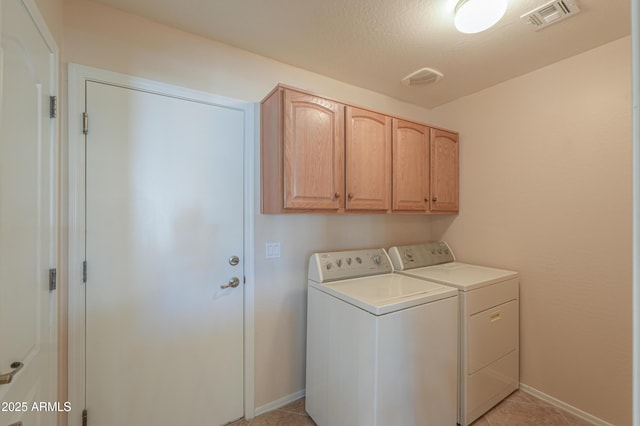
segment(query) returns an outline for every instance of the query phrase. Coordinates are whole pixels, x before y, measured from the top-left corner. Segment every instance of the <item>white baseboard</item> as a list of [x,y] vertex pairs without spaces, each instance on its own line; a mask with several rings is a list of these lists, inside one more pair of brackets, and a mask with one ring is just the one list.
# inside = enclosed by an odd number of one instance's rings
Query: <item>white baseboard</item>
[[257,416],[277,409],[301,398],[305,396],[305,389],[299,391],[276,400],[256,408],[255,411],[255,416]]
[[521,390],[534,396],[558,408],[570,413],[575,416],[594,425],[601,426],[613,426],[613,425],[592,415],[544,393],[521,382],[520,387]]

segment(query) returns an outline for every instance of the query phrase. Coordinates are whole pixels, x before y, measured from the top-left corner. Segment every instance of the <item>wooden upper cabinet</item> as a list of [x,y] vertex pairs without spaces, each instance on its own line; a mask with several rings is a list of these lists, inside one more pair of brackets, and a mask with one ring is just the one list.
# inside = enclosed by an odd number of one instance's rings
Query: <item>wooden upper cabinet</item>
[[431,211],[441,213],[455,213],[459,211],[459,141],[458,134],[437,129],[431,129]]
[[344,106],[330,100],[284,88],[279,88],[262,102],[261,129],[261,209],[263,213],[277,213],[309,211],[337,211],[344,207]]
[[391,159],[392,121],[390,117],[363,109],[347,106],[346,111],[346,206],[346,210],[389,210],[391,206]]
[[393,119],[393,210],[400,211],[415,212],[420,211],[426,213],[429,209],[429,181],[430,129],[426,126],[404,120]]
[[285,192],[284,207],[302,209],[337,209],[343,206],[344,170],[344,137],[343,133],[344,123],[344,108],[341,104],[311,95],[285,90],[284,103],[285,112],[284,119],[284,188]]
[[458,134],[355,107],[279,85],[261,102],[261,212],[274,214],[283,213],[366,213],[458,213]]

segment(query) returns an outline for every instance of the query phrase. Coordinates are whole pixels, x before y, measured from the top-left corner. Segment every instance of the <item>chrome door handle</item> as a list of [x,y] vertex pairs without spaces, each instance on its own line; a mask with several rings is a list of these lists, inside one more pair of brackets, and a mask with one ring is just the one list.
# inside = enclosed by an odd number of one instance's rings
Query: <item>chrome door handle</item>
[[0,375],[0,385],[12,383],[11,382],[14,376],[19,370],[23,368],[24,364],[20,362],[14,362],[9,366],[13,369],[11,372]]
[[228,284],[222,285],[221,284],[221,289],[231,288],[235,288],[239,286],[240,282],[239,278],[235,277],[234,277],[229,280]]

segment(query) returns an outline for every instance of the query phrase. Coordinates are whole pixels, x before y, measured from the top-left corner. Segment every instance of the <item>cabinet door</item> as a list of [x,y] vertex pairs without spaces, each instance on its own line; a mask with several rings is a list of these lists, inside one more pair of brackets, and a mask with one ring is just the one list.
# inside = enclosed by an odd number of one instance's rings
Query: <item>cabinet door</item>
[[429,140],[430,136],[428,127],[415,123],[394,119],[393,128],[393,209],[404,211],[427,211],[429,206]]
[[458,212],[459,208],[459,142],[457,134],[437,129],[431,129],[431,211],[436,212]]
[[284,109],[284,207],[296,209],[338,209],[344,207],[344,108],[341,104],[311,95],[285,89]]
[[346,208],[352,210],[389,210],[391,198],[391,117],[361,109],[346,106],[346,189],[347,195]]

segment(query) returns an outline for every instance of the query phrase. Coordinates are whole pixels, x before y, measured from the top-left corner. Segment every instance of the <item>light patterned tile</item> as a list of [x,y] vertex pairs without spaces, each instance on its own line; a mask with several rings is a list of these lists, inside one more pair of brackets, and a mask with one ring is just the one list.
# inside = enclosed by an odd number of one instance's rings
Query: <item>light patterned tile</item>
[[540,407],[538,411],[543,411],[551,408],[557,411],[559,415],[558,417],[557,424],[561,425],[582,426],[591,426],[591,423],[584,420],[576,416],[534,396],[521,390],[517,390],[508,397],[507,400],[515,403],[528,404]]
[[[549,404],[525,392],[518,390],[472,424],[472,426],[589,426],[589,423]],[[242,420],[227,426],[315,426],[315,422],[305,413],[305,399],[301,398],[281,408],[259,416],[250,421]]]
[[562,415],[564,416],[568,423],[566,424],[573,426],[592,426],[592,423],[591,423],[576,416],[568,412],[563,411],[561,410]]
[[279,410],[275,410],[259,416],[249,421],[243,419],[229,426],[315,426],[315,423],[307,416]]
[[474,421],[471,426],[491,426],[487,419],[483,416]]
[[280,408],[279,410],[293,413],[305,416],[307,416],[307,414],[305,410],[305,403],[306,399],[305,398],[301,398]]
[[570,425],[569,421],[562,415],[562,411],[546,403],[539,404],[531,403],[525,403],[509,400],[505,400],[485,415],[486,418],[491,426],[541,426],[545,425],[552,426],[561,426]]
[[545,402],[530,394],[519,389],[518,389],[506,398],[506,400],[514,402],[533,404],[546,404]]

